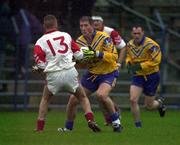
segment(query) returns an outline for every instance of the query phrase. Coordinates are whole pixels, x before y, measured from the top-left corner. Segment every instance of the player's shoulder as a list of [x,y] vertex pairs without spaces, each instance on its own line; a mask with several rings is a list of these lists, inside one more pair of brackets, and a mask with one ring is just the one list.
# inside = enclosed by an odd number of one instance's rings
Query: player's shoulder
[[38,39],[35,44],[35,45],[39,45],[45,38],[45,35],[43,35],[39,38]]
[[77,42],[85,43],[86,41],[83,35],[81,35],[76,39],[76,43]]
[[153,42],[154,40],[153,39],[149,37],[144,37],[146,38],[146,42]]
[[76,40],[76,43],[80,46],[87,46],[87,43],[83,35],[79,36]]
[[106,38],[106,37],[110,37],[110,36],[107,32],[101,31],[96,31],[96,35],[97,37],[101,36],[102,38],[102,36]]
[[114,32],[114,29],[110,27],[104,26],[104,30],[102,30],[110,35],[113,30]]
[[84,37],[85,36],[81,35],[75,40],[82,40]]
[[127,44],[127,46],[132,45],[134,45],[134,39],[130,39]]
[[102,43],[105,44],[107,46],[111,46],[111,44],[113,44],[112,40],[110,36],[110,35],[105,32],[99,31],[97,31],[96,34],[95,40],[96,39],[98,42],[99,40],[104,42]]
[[70,37],[71,37],[69,33],[61,31],[57,31],[56,30],[55,35],[59,36]]
[[159,45],[156,41],[149,37],[146,37],[145,42],[146,45],[154,46],[154,45],[159,47]]
[[57,31],[60,33],[64,35],[66,35],[70,36],[70,34],[66,32],[61,31]]

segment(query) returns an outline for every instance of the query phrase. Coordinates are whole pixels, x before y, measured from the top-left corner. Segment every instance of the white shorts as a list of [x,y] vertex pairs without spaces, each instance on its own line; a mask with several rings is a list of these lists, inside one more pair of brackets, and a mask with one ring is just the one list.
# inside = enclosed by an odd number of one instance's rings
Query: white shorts
[[47,79],[47,86],[50,92],[54,95],[55,95],[60,91],[72,93],[75,93],[77,88],[79,87],[78,74],[77,70],[73,67],[69,69],[65,69],[60,71],[48,73],[47,74],[46,81]]

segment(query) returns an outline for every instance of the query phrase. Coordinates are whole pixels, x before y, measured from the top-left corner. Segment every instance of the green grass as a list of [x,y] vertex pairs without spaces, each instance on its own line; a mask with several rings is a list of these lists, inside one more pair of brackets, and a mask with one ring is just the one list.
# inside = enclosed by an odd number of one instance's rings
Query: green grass
[[86,122],[84,118],[83,113],[78,113],[75,124],[73,132],[61,134],[57,132],[57,128],[63,126],[65,118],[65,113],[61,111],[49,111],[46,122],[46,129],[44,132],[40,133],[33,132],[35,125],[37,114],[37,112],[0,112],[0,145],[180,145],[180,111],[168,111],[165,118],[160,118],[158,112],[152,112],[142,111],[141,114],[143,122],[143,128],[139,129],[135,128],[133,122],[132,117],[129,111],[122,112],[122,122],[124,129],[122,133],[116,133],[112,132],[112,128],[103,125],[103,120],[101,112],[95,112],[96,119],[102,130],[102,133],[93,133],[87,126]]

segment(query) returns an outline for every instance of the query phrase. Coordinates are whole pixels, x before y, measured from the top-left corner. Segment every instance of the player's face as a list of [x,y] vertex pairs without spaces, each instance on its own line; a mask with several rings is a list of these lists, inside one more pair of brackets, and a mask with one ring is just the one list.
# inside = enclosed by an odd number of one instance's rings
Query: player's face
[[132,32],[132,36],[136,43],[140,43],[144,35],[144,32],[142,28],[140,27],[133,27]]
[[103,26],[103,25],[102,21],[96,20],[95,19],[93,27],[97,30],[100,31],[102,30]]
[[93,26],[87,21],[80,21],[80,28],[82,35],[84,35],[86,37],[91,36],[94,30]]

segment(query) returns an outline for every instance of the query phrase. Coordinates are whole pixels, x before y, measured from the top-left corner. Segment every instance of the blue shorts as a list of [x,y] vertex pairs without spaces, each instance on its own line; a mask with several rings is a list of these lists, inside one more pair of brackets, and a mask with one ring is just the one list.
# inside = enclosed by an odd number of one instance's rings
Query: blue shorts
[[119,76],[119,72],[120,71],[116,70],[114,72],[107,74],[99,75],[93,74],[88,71],[84,74],[81,80],[81,82],[82,86],[86,88],[92,92],[95,92],[98,88],[101,85],[99,84],[105,83],[110,84],[108,85],[112,86],[112,84],[115,78],[117,78]]
[[151,75],[141,76],[133,76],[132,81],[132,83],[130,84],[141,87],[143,88],[143,93],[148,96],[155,96],[160,80],[160,75],[158,71],[157,73],[149,74]]

